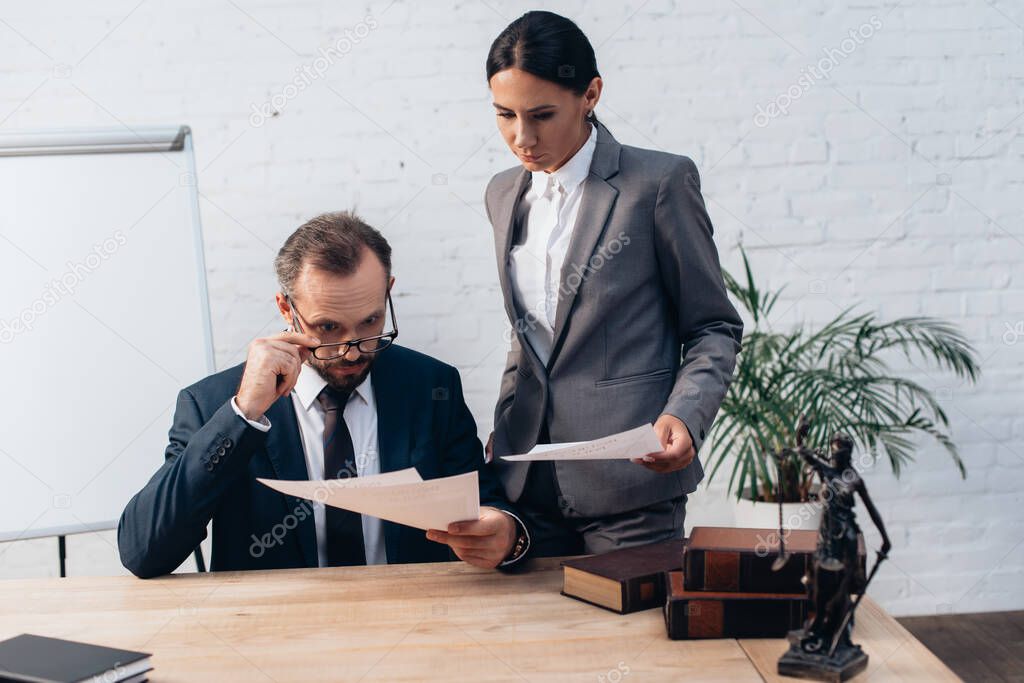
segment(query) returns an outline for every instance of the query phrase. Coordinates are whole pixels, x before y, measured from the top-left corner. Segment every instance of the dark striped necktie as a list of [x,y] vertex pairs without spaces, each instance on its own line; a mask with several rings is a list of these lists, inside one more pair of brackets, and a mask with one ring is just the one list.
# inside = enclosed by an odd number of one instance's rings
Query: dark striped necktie
[[[358,476],[353,443],[350,432],[344,418],[344,410],[350,395],[338,392],[326,386],[317,397],[325,411],[324,428],[324,479],[344,479]],[[327,505],[325,509],[325,524],[328,566],[343,566],[366,565],[361,514]]]

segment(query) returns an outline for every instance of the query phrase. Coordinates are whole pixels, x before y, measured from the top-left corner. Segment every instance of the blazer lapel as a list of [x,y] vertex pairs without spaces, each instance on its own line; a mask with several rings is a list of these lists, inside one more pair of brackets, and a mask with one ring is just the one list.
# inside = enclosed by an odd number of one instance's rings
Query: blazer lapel
[[621,146],[603,124],[598,123],[597,143],[589,174],[585,181],[581,203],[564,263],[561,270],[559,296],[556,312],[552,350],[548,365],[549,371],[554,362],[562,343],[568,318],[583,280],[592,274],[588,264],[602,234],[618,194],[618,189],[606,181],[618,172]]
[[510,256],[515,229],[515,221],[516,209],[529,184],[531,176],[530,172],[523,168],[515,181],[513,191],[505,196],[505,200],[500,204],[495,218],[496,236],[496,244],[499,245],[498,264],[499,279],[508,316],[511,322],[520,318],[516,309],[513,290],[511,286],[509,270]]
[[[276,478],[282,480],[308,480],[309,476],[292,399],[290,394],[278,399],[267,412],[267,416],[273,426],[267,434],[266,449],[268,457],[274,469]],[[308,514],[298,522],[295,531],[298,538],[306,567],[318,567],[315,524],[312,514]],[[309,505],[307,500],[285,495],[289,512],[300,506]]]
[[[381,472],[391,472],[409,467],[411,446],[409,435],[410,415],[407,394],[403,391],[404,383],[393,363],[388,350],[384,350],[374,362],[371,373],[371,379],[377,416],[378,454]],[[400,527],[386,520],[383,525],[387,558],[389,565],[400,560]]]

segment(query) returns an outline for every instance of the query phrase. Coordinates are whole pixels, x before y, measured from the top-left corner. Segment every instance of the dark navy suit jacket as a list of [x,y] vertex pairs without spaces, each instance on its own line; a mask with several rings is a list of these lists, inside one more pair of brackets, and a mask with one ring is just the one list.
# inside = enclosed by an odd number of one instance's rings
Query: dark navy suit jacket
[[[266,434],[252,427],[232,410],[230,399],[236,394],[245,366],[241,364],[206,378],[180,392],[163,465],[126,506],[117,528],[121,562],[134,574],[145,579],[174,571],[207,536],[207,524],[213,519],[211,570],[230,570],[317,567],[317,549],[311,503],[302,499],[281,494],[257,482],[256,478],[303,480],[309,479],[291,395],[279,398],[266,413],[273,427]],[[513,512],[492,469],[485,462],[474,419],[465,403],[457,369],[427,356],[395,345],[380,353],[370,373],[378,415],[378,441],[382,473],[415,466],[424,480],[478,470],[481,503]],[[453,560],[449,547],[426,539],[424,531],[384,521],[384,541],[389,564]]]

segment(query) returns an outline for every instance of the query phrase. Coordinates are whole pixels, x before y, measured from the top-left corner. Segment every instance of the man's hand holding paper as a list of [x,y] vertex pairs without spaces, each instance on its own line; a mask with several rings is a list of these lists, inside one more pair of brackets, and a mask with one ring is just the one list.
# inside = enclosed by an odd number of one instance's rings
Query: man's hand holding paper
[[290,481],[259,479],[262,484],[283,493],[424,530],[430,540],[449,545],[460,559],[476,566],[494,568],[511,552],[516,539],[516,524],[511,516],[493,507],[480,507],[477,471],[424,481],[414,467],[402,470],[364,477],[314,481]]
[[436,529],[428,530],[427,538],[433,541],[449,545],[454,553],[462,560],[475,566],[486,568],[494,568],[508,556],[516,540],[516,524],[510,516],[502,511],[491,507],[483,507],[477,520],[455,522],[448,525],[446,531]]
[[257,479],[263,484],[283,493],[424,530],[446,528],[453,522],[479,519],[480,512],[477,471],[424,481],[414,467],[403,470],[371,476],[309,481],[292,481]]

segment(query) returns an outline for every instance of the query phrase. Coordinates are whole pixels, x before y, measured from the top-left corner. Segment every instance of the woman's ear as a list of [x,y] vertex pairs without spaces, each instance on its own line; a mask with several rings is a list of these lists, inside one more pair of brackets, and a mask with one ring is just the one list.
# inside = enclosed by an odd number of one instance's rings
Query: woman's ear
[[593,112],[599,101],[603,87],[603,80],[599,77],[594,77],[583,95],[587,112]]

